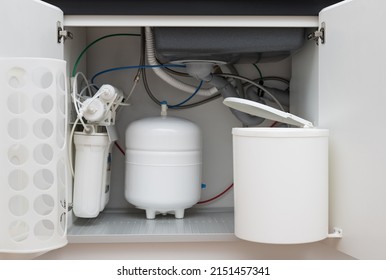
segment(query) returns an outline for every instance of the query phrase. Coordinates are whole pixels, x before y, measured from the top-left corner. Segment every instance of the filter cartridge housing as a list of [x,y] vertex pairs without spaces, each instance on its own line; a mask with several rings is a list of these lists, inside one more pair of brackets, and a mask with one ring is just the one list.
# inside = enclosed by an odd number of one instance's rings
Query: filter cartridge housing
[[201,156],[201,133],[199,127],[188,120],[167,116],[162,116],[133,121],[126,130],[126,162],[125,195],[127,201],[138,208],[146,210],[146,217],[153,220],[156,214],[174,213],[176,218],[183,218],[185,209],[190,207],[199,202],[201,186],[201,171],[202,161]]
[[111,172],[110,167],[112,142],[109,139],[107,133],[96,133],[88,134],[84,132],[75,132],[74,139],[74,143],[76,148],[74,184],[73,207],[74,213],[77,217],[86,218],[94,218],[98,216],[101,211],[103,211],[109,199],[110,191],[110,178]]

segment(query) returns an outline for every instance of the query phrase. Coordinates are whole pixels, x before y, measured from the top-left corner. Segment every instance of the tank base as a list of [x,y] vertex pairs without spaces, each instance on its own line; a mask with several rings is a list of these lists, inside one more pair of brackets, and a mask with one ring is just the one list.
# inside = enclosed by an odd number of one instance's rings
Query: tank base
[[159,214],[165,215],[170,214],[174,214],[174,215],[176,219],[180,219],[184,218],[184,213],[185,209],[179,209],[167,211],[162,211],[151,209],[145,209],[146,211],[146,218],[149,219],[155,219],[156,215]]

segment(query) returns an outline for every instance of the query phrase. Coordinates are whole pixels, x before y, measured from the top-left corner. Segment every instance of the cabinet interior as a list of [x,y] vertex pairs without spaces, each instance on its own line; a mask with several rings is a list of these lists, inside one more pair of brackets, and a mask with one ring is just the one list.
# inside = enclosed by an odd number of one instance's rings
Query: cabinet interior
[[[136,209],[126,201],[124,195],[125,157],[117,147],[113,147],[111,168],[110,199],[104,211],[96,218],[91,219],[77,218],[70,211],[68,229],[68,238],[70,242],[151,242],[174,241],[227,241],[234,240],[233,202],[233,189],[214,201],[194,206],[186,211],[185,219],[175,219],[173,215],[157,215],[155,220],[146,220],[145,211]],[[223,97],[193,108],[181,110],[169,110],[168,115],[185,118],[197,124],[202,129],[203,143],[203,159],[202,182],[207,186],[201,190],[201,200],[206,200],[219,194],[232,184],[233,173],[232,152],[232,128],[242,125],[222,103]],[[279,77],[290,81],[289,111],[318,124],[318,115],[317,48],[315,42],[305,41],[304,46],[287,57],[277,61],[257,62],[255,67],[251,62],[233,64],[239,75],[254,80],[259,78],[259,69],[264,77]],[[77,71],[83,72],[89,79],[96,73],[110,68],[140,64],[141,36],[117,36],[100,40],[87,50],[77,66]],[[68,73],[72,73],[76,59],[85,47],[97,39],[110,34],[141,34],[141,27],[68,27],[67,30],[73,32],[73,39],[64,41],[64,55],[67,62]],[[125,107],[117,114],[116,127],[119,135],[118,144],[125,149],[125,129],[130,122],[146,117],[160,115],[160,108],[149,97],[141,80],[136,87],[130,99],[130,106]],[[167,100],[170,105],[186,99],[189,95],[174,88],[162,81],[153,72],[151,68],[146,73],[148,84],[153,94],[160,100]],[[110,84],[121,89],[127,94],[132,87],[137,70],[131,69],[102,74],[94,80],[97,85]],[[263,85],[284,90],[288,85],[278,80],[266,80]],[[194,86],[198,81],[189,78],[181,78]],[[265,126],[273,125],[272,121],[266,120],[260,125]],[[230,70],[225,66],[220,66],[223,73]],[[195,96],[191,102],[204,98]],[[73,190],[69,189],[69,196],[71,200]],[[70,121],[74,117],[70,114]],[[256,203],[262,198],[257,198]]]

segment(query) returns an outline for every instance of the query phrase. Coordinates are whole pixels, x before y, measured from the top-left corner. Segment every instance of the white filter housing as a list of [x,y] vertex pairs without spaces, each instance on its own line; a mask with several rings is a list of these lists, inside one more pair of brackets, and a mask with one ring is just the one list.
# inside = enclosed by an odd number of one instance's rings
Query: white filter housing
[[147,219],[154,219],[156,214],[174,213],[176,218],[183,218],[185,209],[195,205],[200,199],[202,164],[201,153],[201,135],[199,127],[193,123],[184,119],[166,116],[162,116],[133,121],[126,130],[126,162],[125,195],[128,202],[141,209],[145,209]]
[[73,207],[74,213],[77,217],[86,218],[94,218],[98,216],[101,211],[103,211],[109,199],[110,187],[110,176],[111,172],[110,168],[112,143],[109,139],[107,133],[98,133],[88,134],[84,132],[75,132],[74,138],[74,142],[76,149],[74,183]]

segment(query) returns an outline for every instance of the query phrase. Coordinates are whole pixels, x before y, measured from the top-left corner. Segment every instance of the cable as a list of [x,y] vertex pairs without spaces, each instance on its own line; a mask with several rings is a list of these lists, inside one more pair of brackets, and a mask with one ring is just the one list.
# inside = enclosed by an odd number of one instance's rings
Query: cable
[[[196,107],[212,101],[222,96],[219,93],[204,99],[200,101],[193,103],[170,108],[168,109],[176,110],[187,109]],[[145,89],[149,97],[155,104],[160,105],[161,101],[156,98],[149,86],[147,78],[146,69],[141,69],[142,71],[142,78]]]
[[134,79],[134,80],[133,84],[129,92],[125,97],[125,101],[124,103],[128,102],[128,101],[132,95],[134,91],[140,80],[140,72],[139,70]]
[[91,83],[94,83],[95,78],[103,74],[115,71],[118,71],[132,69],[154,68],[170,67],[183,68],[187,67],[185,66],[187,65],[175,64],[165,64],[163,65],[139,65],[129,66],[117,67],[104,70],[97,73],[91,78]]
[[234,185],[233,182],[231,185],[227,187],[224,191],[213,197],[209,199],[202,201],[197,202],[197,204],[201,204],[208,203],[215,200],[223,195],[229,191]]
[[84,87],[78,95],[80,97],[86,98],[83,96],[86,90],[87,91],[89,92],[89,97],[92,97],[93,95],[92,90],[91,92],[91,88],[94,88],[95,85],[93,84],[88,84],[88,85]]
[[284,78],[275,76],[265,76],[267,77],[260,78],[256,80],[258,82],[262,80],[264,81],[273,80],[279,81],[288,85],[289,83],[290,85],[290,81]]
[[121,147],[117,141],[115,141],[114,144],[122,154],[124,156],[125,156],[125,152],[123,148]]
[[[211,96],[200,101],[194,103],[183,105],[174,108],[170,108],[168,109],[174,110],[178,110],[194,108],[194,107],[199,106],[212,101],[222,96],[221,95],[220,92],[216,94]],[[140,71],[145,90],[149,97],[155,104],[159,106],[162,102],[156,98],[149,86],[149,84],[147,78],[146,69],[140,69]],[[145,36],[142,36],[142,40],[141,41],[142,45],[140,59],[140,65],[143,65],[145,62]],[[144,28],[142,28],[141,33],[144,33]]]
[[[187,65],[171,64],[166,64],[162,65],[145,65],[129,66],[117,67],[104,70],[97,73],[91,78],[91,83],[94,84],[96,78],[101,75],[106,73],[131,69],[144,69],[153,68],[168,67],[185,68],[186,66]],[[205,103],[213,100],[221,96],[219,95],[221,94],[217,94],[199,102],[192,104],[182,106],[182,104],[184,104],[188,101],[194,96],[198,93],[203,83],[204,82],[201,82],[198,89],[196,88],[193,94],[185,100],[182,102],[176,105],[169,106],[169,108],[174,109],[191,108],[195,106],[201,105]],[[143,70],[142,75],[142,77],[146,79],[145,86],[145,88],[149,95],[158,106],[161,102],[156,98],[154,96],[151,92],[148,86],[146,75]],[[128,95],[131,95],[132,91],[131,93]]]
[[83,73],[82,72],[78,72],[74,77],[73,82],[73,92],[72,94],[74,105],[78,118],[82,124],[85,130],[87,131],[88,129],[82,118],[78,105],[78,101],[76,98],[77,95],[79,95],[77,87],[77,80],[78,76],[80,76],[85,80],[87,89],[88,88],[90,88],[90,84],[88,83],[87,79]]
[[[166,67],[163,69],[171,74],[183,77],[191,77],[188,73],[176,71],[167,67]],[[157,63],[161,65],[162,63],[156,58]]]
[[259,67],[255,64],[253,64],[253,65],[259,73],[260,77],[260,79],[263,79],[263,76],[261,71]]
[[203,84],[203,82],[205,81],[201,80],[195,91],[194,90],[193,94],[183,101],[175,105],[168,105],[168,108],[177,108],[182,105],[189,101],[192,98],[196,95],[201,88]]
[[[178,89],[189,93],[195,90],[193,87],[180,81],[171,76],[162,69],[156,67],[152,69],[156,75],[170,85]],[[159,65],[155,57],[155,44],[151,27],[145,27],[145,38],[146,42],[145,46],[146,50],[148,64],[155,66]],[[212,96],[218,92],[217,88],[214,87],[209,89],[203,89],[198,92],[199,95],[207,96]]]
[[78,65],[79,65],[81,59],[88,49],[96,43],[104,39],[112,37],[123,36],[141,36],[141,34],[122,33],[118,33],[116,34],[111,34],[104,36],[101,37],[95,40],[86,46],[82,51],[76,60],[76,61],[74,65],[72,73],[72,77],[74,77],[76,73]]
[[279,107],[282,111],[285,111],[282,105],[281,104],[273,94],[272,94],[265,88],[259,84],[251,80],[244,77],[231,74],[214,74],[220,76],[233,78],[235,79],[239,79],[247,82],[254,85],[265,92],[265,93],[269,95]]
[[74,177],[74,169],[72,155],[72,139],[73,139],[76,126],[77,125],[79,121],[79,116],[75,121],[71,130],[69,138],[68,151],[69,160],[71,175],[72,173],[72,177]]

